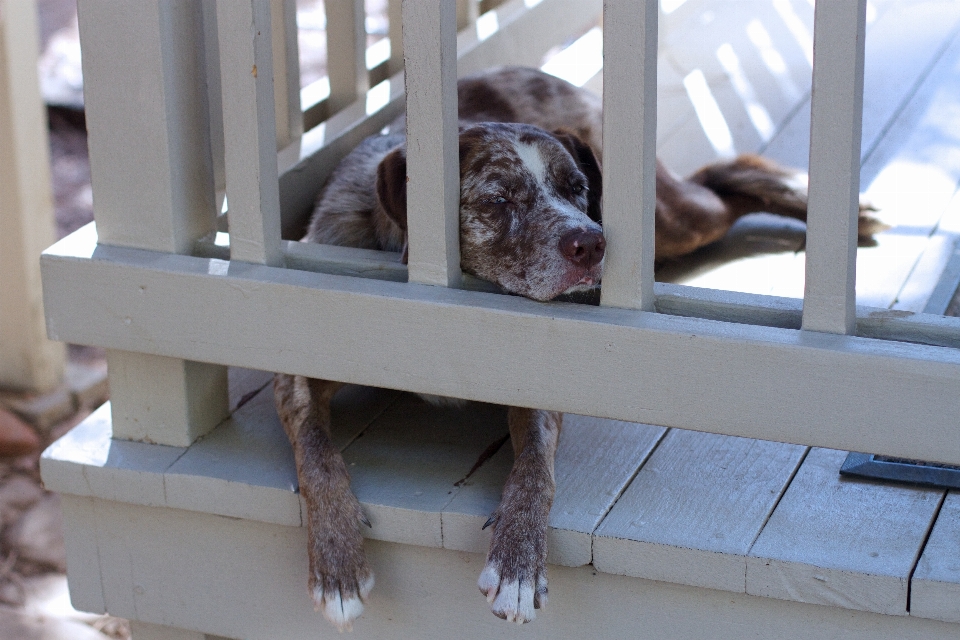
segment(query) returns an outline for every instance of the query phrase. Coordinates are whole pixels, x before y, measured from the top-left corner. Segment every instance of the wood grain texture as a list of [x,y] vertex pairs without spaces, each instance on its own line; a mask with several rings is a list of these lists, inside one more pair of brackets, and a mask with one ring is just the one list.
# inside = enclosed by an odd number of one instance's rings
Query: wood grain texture
[[960,562],[958,562],[958,549],[960,549],[960,495],[955,491],[950,491],[945,498],[939,514],[924,548],[911,581],[910,615],[952,622],[960,622]]
[[747,567],[747,593],[894,615],[906,615],[909,577],[940,502],[943,491],[844,479],[837,474],[847,452],[813,449],[808,455],[786,493],[750,552]]
[[595,533],[594,565],[601,571],[742,593],[745,589],[746,554],[763,528],[805,453],[805,447],[674,429],[663,440]]

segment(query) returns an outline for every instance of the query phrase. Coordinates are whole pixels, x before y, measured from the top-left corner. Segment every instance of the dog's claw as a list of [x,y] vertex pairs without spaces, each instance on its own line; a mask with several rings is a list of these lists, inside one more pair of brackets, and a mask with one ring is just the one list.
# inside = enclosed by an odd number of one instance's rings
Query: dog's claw
[[492,514],[482,527],[481,529],[484,530],[496,522],[498,518],[497,514],[495,513],[496,514]]
[[372,529],[372,525],[371,523],[365,514],[361,513],[360,517],[360,521],[367,526],[367,527]]

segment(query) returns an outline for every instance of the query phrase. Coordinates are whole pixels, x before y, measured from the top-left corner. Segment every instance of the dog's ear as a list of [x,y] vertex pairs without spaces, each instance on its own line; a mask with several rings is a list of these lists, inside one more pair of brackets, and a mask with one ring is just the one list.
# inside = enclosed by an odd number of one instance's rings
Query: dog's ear
[[377,198],[384,212],[401,230],[406,231],[407,211],[407,182],[405,149],[400,147],[387,154],[380,162],[377,169],[376,190]]
[[552,133],[571,154],[588,181],[588,217],[598,223],[601,223],[602,181],[602,176],[599,163],[590,146],[574,133],[565,129],[557,129]]

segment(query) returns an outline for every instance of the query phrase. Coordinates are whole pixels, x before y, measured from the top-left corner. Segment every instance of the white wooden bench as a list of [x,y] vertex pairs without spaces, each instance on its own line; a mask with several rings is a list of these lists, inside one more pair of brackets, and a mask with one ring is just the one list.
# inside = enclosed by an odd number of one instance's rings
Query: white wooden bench
[[[501,408],[480,404],[460,412],[430,408],[397,391],[351,386],[337,397],[334,422],[355,489],[372,524],[367,550],[377,576],[377,591],[354,633],[379,638],[512,636],[704,638],[955,638],[960,630],[960,504],[951,492],[841,480],[836,473],[846,448],[960,464],[960,437],[953,425],[960,406],[960,321],[888,309],[895,296],[855,308],[852,280],[834,277],[855,264],[846,216],[857,190],[855,169],[829,191],[825,177],[860,161],[858,96],[842,90],[858,84],[856,41],[862,43],[864,2],[821,3],[817,32],[820,78],[839,82],[817,85],[813,114],[829,112],[837,130],[814,129],[812,218],[807,278],[833,283],[801,300],[653,283],[649,230],[652,189],[653,129],[655,38],[627,47],[656,17],[656,4],[609,2],[604,26],[606,130],[619,132],[605,147],[605,226],[611,249],[600,308],[537,302],[445,286],[460,282],[443,188],[422,191],[423,207],[411,206],[410,272],[389,256],[288,242],[318,183],[347,148],[397,114],[402,80],[392,77],[383,109],[366,118],[371,99],[363,96],[279,151],[279,169],[273,160],[282,96],[263,92],[264,51],[241,37],[221,45],[220,83],[258,102],[259,116],[224,98],[229,247],[217,233],[216,171],[202,162],[205,125],[218,122],[206,109],[202,77],[217,75],[210,48],[204,61],[191,57],[209,29],[212,4],[121,8],[105,0],[81,2],[88,107],[98,222],[49,249],[43,261],[49,333],[55,338],[110,348],[112,401],[45,453],[41,468],[47,486],[63,493],[71,590],[76,607],[132,618],[137,638],[315,638],[334,634],[313,610],[305,587],[306,543],[291,454],[273,409],[268,371],[284,371],[368,385],[567,410],[550,531],[551,602],[534,623],[520,630],[491,617],[475,586],[487,540],[481,526],[495,505],[511,457]],[[481,42],[468,15],[459,43],[461,73],[505,61],[533,63],[553,44],[591,24],[600,2],[514,0],[499,7],[497,30]],[[407,1],[407,82],[425,102],[410,113],[437,113],[432,123],[409,118],[412,138],[441,121],[450,135],[450,83],[431,94],[426,66],[453,67],[409,46],[417,37],[452,47],[451,14],[441,29],[432,3]],[[165,80],[136,96],[109,81],[134,68]],[[425,175],[438,177],[450,143],[419,161]],[[666,17],[671,38],[681,38],[691,4]],[[421,183],[454,186],[411,170],[411,203]],[[220,30],[241,5],[221,2],[216,10]],[[867,148],[882,144],[883,119],[867,131]],[[896,14],[881,12],[874,28],[896,24]],[[668,129],[675,133],[696,123],[676,120]],[[786,110],[777,120],[802,129]],[[140,38],[122,50],[125,32]],[[129,139],[144,141],[132,154]]]

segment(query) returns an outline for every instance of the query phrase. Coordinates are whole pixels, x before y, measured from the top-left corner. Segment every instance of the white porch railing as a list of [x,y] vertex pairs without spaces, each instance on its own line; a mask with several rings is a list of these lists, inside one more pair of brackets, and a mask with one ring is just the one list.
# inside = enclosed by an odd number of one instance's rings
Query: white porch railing
[[[80,0],[80,19],[97,224],[50,249],[42,261],[48,330],[55,339],[109,348],[114,437],[186,448],[228,413],[226,366],[238,366],[376,386],[732,435],[960,464],[960,434],[951,418],[960,413],[960,321],[939,316],[907,315],[855,306],[854,288],[865,0],[819,2],[816,16],[806,293],[803,302],[653,284],[653,252],[657,3],[606,1],[604,10],[604,230],[609,248],[599,307],[541,303],[491,293],[459,272],[455,76],[501,63],[537,63],[547,48],[597,19],[600,0],[510,0],[495,8],[496,31],[477,36],[477,3],[424,0],[404,0],[402,12],[405,77],[398,72],[399,46],[382,66],[367,70],[362,43],[362,1],[328,2],[328,22],[344,41],[330,52],[330,93],[321,106],[307,105],[307,123],[323,120],[301,135],[295,118],[297,65],[289,37],[293,3],[283,0],[159,3]],[[406,88],[409,148],[409,268],[391,254],[294,243],[322,181],[352,146],[388,123],[402,108]],[[226,238],[218,215],[223,188],[229,209]],[[391,46],[400,43],[391,20]]]

